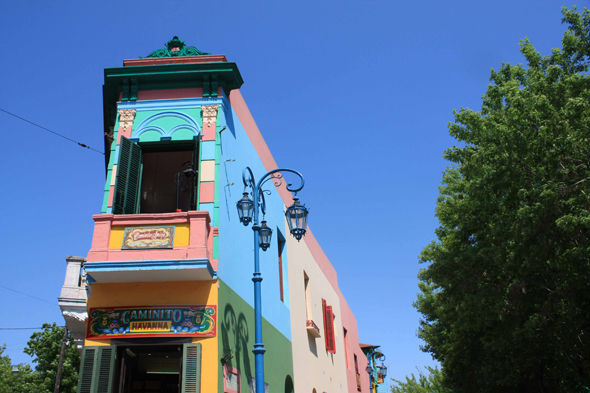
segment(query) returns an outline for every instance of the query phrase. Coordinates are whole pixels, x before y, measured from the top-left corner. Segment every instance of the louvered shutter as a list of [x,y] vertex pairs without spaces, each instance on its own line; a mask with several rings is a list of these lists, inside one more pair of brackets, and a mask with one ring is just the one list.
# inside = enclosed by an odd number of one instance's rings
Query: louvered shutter
[[197,210],[198,204],[198,193],[199,183],[200,161],[200,140],[201,136],[199,135],[194,139],[194,144],[192,162],[192,167],[195,171],[192,178],[193,184],[192,183],[191,193],[190,210]]
[[84,347],[82,353],[81,362],[77,392],[80,393],[92,393],[91,389],[93,373],[95,358],[96,347]]
[[96,388],[92,393],[111,393],[112,391],[114,368],[116,352],[116,346],[106,346],[104,347],[98,347],[97,358],[98,362],[95,369],[95,374]]
[[183,353],[182,376],[182,389],[181,393],[200,393],[201,377],[201,344],[183,344]]
[[112,393],[113,375],[116,352],[116,346],[106,346],[104,347],[85,347],[83,351],[77,393]]
[[332,306],[326,306],[325,321],[326,319],[326,339],[327,343],[326,347],[329,353],[336,353],[335,339],[334,334],[333,311]]
[[328,348],[328,337],[326,323],[326,307],[327,305],[325,299],[322,299],[322,309],[323,325],[324,337],[325,341],[326,349]]
[[117,176],[113,206],[113,214],[134,214],[138,212],[141,181],[142,152],[140,147],[125,137],[121,137],[119,159],[117,167]]

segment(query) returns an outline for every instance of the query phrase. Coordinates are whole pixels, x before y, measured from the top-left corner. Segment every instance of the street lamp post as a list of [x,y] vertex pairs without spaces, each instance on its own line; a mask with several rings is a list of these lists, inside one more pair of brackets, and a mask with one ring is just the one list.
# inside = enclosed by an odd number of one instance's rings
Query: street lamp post
[[[289,172],[298,176],[301,184],[297,187],[293,187],[291,183],[287,183],[286,189],[295,194],[302,189],[305,183],[303,177],[299,172],[289,169],[276,169],[268,172],[256,183],[251,169],[247,166],[243,172],[244,193],[242,198],[237,203],[238,215],[241,223],[247,226],[253,221],[254,243],[254,271],[252,280],[254,284],[255,334],[255,340],[253,352],[255,357],[256,393],[265,393],[264,364],[264,357],[265,350],[262,338],[261,291],[262,276],[260,272],[259,259],[259,247],[266,251],[270,245],[273,230],[265,224],[264,217],[266,210],[264,194],[271,192],[261,189],[267,181],[272,181],[276,188],[282,184],[283,172]],[[290,233],[299,241],[306,232],[308,211],[294,195],[294,203],[286,210],[285,214],[289,227]],[[262,210],[263,222],[259,223],[259,210]],[[248,198],[251,194],[253,199]],[[245,191],[250,188],[250,192]]]

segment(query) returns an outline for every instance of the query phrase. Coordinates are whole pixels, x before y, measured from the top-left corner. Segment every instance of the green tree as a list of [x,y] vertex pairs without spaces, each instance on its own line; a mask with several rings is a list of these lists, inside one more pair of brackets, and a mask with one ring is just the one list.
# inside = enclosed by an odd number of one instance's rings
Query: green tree
[[418,370],[418,378],[413,374],[410,376],[406,376],[406,380],[405,382],[393,379],[392,380],[395,385],[391,387],[391,393],[452,393],[452,391],[444,386],[443,385],[443,381],[444,377],[443,372],[436,367],[431,367],[427,366],[426,368],[429,373],[428,375],[424,375],[422,371]]
[[43,386],[40,386],[40,381],[38,373],[34,372],[28,365],[19,364],[17,367],[18,369],[18,373],[12,375],[12,370],[13,366],[8,355],[2,355],[5,349],[5,345],[0,346],[0,393],[49,393]]
[[590,81],[588,73],[590,46],[590,11],[563,8],[563,22],[569,25],[562,41],[562,49],[554,49],[550,55],[542,56],[526,38],[520,43],[527,66],[503,64],[498,72],[492,71],[489,85],[479,112],[463,108],[455,113],[455,122],[449,125],[450,134],[462,144],[446,150],[444,157],[453,164],[444,173],[436,210],[440,225],[436,232],[438,239],[422,251],[421,262],[430,264],[419,272],[420,291],[415,306],[423,316],[418,335],[426,342],[422,349],[440,361],[445,374],[445,384],[457,392],[583,392],[590,384]]
[[[55,323],[52,324],[44,323],[42,331],[33,333],[24,352],[34,357],[33,362],[37,363],[36,370],[39,374],[40,382],[48,392],[53,392],[55,384],[56,377],[64,331],[64,328],[60,327]],[[60,388],[60,392],[65,393],[76,393],[78,378],[78,372],[80,364],[80,356],[75,343],[69,334],[62,370]]]

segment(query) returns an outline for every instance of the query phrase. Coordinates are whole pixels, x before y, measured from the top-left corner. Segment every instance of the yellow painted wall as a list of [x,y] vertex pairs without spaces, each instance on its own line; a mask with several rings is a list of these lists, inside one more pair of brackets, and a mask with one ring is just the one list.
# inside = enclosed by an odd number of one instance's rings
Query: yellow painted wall
[[[201,281],[189,282],[183,281],[181,282],[153,282],[131,283],[114,283],[92,284],[91,298],[87,300],[88,308],[133,306],[178,305],[218,305],[218,290],[217,281]],[[218,352],[218,337],[208,337],[206,338],[193,338],[192,343],[201,343],[202,349],[201,392],[218,392],[219,359]],[[110,345],[110,340],[100,339],[85,339],[85,346],[99,346]],[[219,326],[217,326],[217,334],[219,334]],[[219,325],[219,314],[217,321]]]
[[[174,240],[173,247],[181,247],[189,245],[189,223],[185,224],[179,224],[175,225],[174,236]],[[111,228],[111,232],[109,244],[109,249],[121,249],[123,242],[124,235],[125,229],[130,227],[116,226]],[[144,225],[143,225],[137,227],[159,227],[163,225]],[[165,225],[163,226],[171,226],[169,225]]]

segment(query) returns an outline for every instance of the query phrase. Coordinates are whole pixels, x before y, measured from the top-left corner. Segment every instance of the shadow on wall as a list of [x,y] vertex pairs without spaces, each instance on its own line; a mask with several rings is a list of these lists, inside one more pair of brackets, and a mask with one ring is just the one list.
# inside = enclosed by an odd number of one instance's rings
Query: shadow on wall
[[244,372],[248,378],[253,376],[251,368],[248,349],[249,331],[245,315],[241,312],[236,319],[234,308],[229,303],[224,308],[223,321],[221,326],[223,353],[231,353],[235,356],[225,364]]
[[310,350],[316,358],[318,357],[316,339],[309,334],[307,334],[309,346]]

